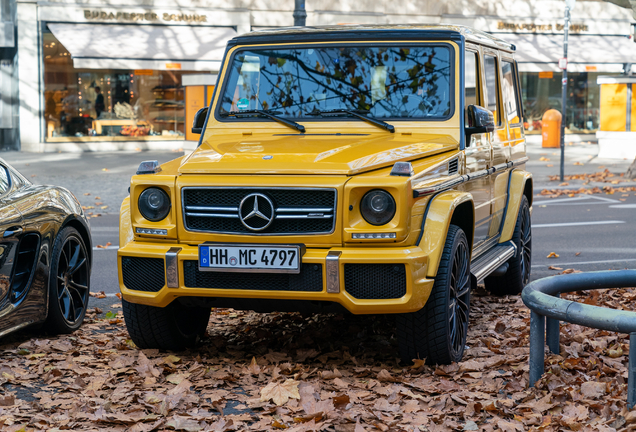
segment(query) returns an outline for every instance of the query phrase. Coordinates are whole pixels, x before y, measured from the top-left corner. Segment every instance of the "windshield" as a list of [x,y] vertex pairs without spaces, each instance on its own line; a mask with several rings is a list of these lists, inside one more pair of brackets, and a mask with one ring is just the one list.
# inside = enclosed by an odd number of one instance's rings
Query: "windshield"
[[356,110],[374,118],[403,119],[412,118],[425,119],[446,118],[451,115],[452,105],[451,88],[451,47],[435,45],[405,46],[354,46],[336,47],[312,46],[275,49],[271,48],[240,50],[234,54],[221,98],[219,114],[255,110],[268,110],[272,113],[291,118],[307,118],[316,119],[321,112],[332,110]]

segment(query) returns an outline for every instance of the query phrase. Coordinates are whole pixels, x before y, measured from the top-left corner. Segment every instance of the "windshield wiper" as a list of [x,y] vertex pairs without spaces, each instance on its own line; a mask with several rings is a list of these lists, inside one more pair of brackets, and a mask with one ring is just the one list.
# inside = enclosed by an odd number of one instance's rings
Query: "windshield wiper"
[[[326,114],[331,115],[335,115],[344,114],[355,117],[374,125],[384,129],[392,133],[396,132],[394,126],[381,120],[369,117],[356,110],[336,109],[332,110],[315,110],[307,114],[310,115],[322,115]],[[363,112],[368,113],[368,110]]]
[[305,127],[302,125],[293,121],[286,119],[270,113],[269,110],[246,110],[242,111],[231,111],[227,113],[220,114],[226,116],[231,116],[240,117],[243,115],[253,115],[255,114],[266,117],[299,131],[302,133],[305,133]]

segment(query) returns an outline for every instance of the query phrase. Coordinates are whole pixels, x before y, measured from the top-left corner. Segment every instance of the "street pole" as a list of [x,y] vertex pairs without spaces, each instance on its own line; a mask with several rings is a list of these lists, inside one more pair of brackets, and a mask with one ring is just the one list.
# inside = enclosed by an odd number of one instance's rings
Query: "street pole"
[[294,26],[306,26],[306,20],[307,14],[305,8],[305,0],[295,0],[295,9],[293,13],[294,21]]
[[562,71],[562,118],[561,127],[560,148],[561,152],[560,163],[560,181],[564,182],[564,167],[565,131],[566,119],[567,87],[567,62],[568,40],[570,13],[570,8],[566,6],[565,11],[564,34],[563,55],[564,63]]

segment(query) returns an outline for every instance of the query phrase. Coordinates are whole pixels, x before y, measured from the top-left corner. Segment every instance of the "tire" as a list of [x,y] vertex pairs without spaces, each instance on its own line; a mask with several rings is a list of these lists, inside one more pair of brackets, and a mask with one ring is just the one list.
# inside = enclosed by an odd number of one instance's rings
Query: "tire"
[[504,275],[496,277],[491,275],[485,279],[485,287],[491,294],[500,296],[505,295],[516,295],[520,294],[529,281],[530,277],[532,248],[531,220],[528,199],[524,194],[521,200],[518,217],[516,223],[512,239],[517,248],[517,253],[507,261],[508,265],[508,270]]
[[88,303],[90,288],[90,264],[85,244],[80,234],[75,228],[69,226],[62,229],[58,234],[52,249],[49,271],[49,283],[48,316],[43,328],[46,332],[56,334],[69,334],[78,329],[83,322]]
[[470,249],[465,233],[458,226],[450,225],[433,288],[425,306],[420,311],[397,315],[397,334],[401,360],[408,365],[415,359],[426,359],[426,365],[448,364],[462,360],[467,335],[470,303],[471,276],[470,271]]
[[130,336],[135,345],[141,349],[155,349],[178,351],[194,347],[206,331],[210,316],[211,308],[183,306],[178,300],[163,308],[132,303],[122,299],[124,319]]

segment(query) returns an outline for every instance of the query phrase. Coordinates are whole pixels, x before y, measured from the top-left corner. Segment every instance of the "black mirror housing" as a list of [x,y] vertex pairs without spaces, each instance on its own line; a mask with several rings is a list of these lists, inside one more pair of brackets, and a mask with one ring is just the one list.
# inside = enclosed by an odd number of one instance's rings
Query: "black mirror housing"
[[194,117],[192,129],[192,133],[197,134],[201,134],[204,126],[208,111],[209,107],[205,107],[198,110]]
[[473,134],[482,133],[490,133],[494,131],[495,127],[494,116],[492,112],[486,108],[476,105],[469,105],[467,109],[468,127],[465,127],[465,133],[467,138]]

